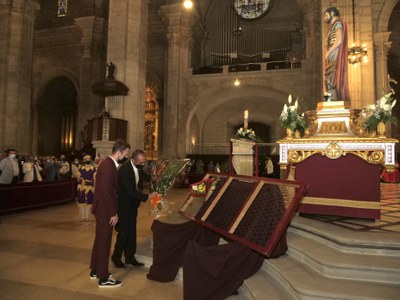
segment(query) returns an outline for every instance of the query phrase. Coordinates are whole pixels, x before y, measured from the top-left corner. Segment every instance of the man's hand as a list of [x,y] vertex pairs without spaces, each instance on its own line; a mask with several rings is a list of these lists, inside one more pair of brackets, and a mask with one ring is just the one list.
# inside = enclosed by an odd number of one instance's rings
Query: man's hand
[[113,227],[118,223],[118,215],[116,215],[112,217],[111,216],[109,224]]

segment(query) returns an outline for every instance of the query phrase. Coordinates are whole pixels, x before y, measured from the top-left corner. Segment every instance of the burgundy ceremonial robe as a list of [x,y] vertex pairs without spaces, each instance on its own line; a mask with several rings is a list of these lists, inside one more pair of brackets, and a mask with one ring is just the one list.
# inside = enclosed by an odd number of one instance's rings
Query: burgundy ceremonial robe
[[117,214],[117,168],[112,158],[108,157],[99,165],[95,180],[95,186],[94,201],[92,207],[92,212],[95,216],[96,220],[96,233],[92,253],[90,266],[92,270],[94,270],[99,278],[106,279],[109,273],[108,268],[113,227],[109,223],[111,218]]

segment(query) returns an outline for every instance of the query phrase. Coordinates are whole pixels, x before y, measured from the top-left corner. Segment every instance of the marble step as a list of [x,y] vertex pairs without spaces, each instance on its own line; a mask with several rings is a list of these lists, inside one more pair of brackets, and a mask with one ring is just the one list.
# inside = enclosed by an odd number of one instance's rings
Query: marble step
[[250,299],[259,300],[269,299],[278,300],[292,300],[296,299],[295,295],[289,290],[277,281],[274,276],[267,272],[263,269],[260,269],[257,273],[245,281],[244,285],[251,297]]
[[346,279],[341,279],[331,278],[324,276],[318,271],[304,263],[289,255],[285,255],[277,259],[270,259],[265,262],[262,267],[263,271],[268,273],[274,277],[288,291],[294,294],[297,299],[305,300],[326,299],[361,300],[392,300],[399,299],[400,291],[400,284],[390,284],[373,282],[369,282]]
[[309,238],[295,232],[288,232],[287,239],[289,247],[288,254],[312,267],[325,276],[336,278],[351,279],[356,278],[361,281],[370,281],[395,284],[400,282],[400,258],[391,256],[366,254],[343,252],[334,247]]
[[400,258],[400,234],[393,232],[365,232],[355,231],[319,221],[306,218],[297,215],[291,222],[291,224],[288,229],[288,232],[293,232],[308,238],[322,243],[343,252],[359,254],[382,255],[396,257]]

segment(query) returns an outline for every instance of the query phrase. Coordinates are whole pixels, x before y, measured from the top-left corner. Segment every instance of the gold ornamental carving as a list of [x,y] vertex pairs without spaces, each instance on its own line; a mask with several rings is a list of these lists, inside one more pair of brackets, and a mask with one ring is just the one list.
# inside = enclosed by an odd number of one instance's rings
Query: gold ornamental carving
[[345,121],[337,121],[333,122],[323,122],[321,125],[321,127],[319,133],[322,134],[343,134],[347,133],[347,130]]
[[357,136],[362,136],[364,132],[363,131],[363,124],[361,114],[361,110],[357,109],[354,109],[350,110],[350,128],[353,134]]
[[336,143],[330,143],[326,149],[325,151],[325,155],[329,158],[332,159],[336,159],[343,155],[343,151],[340,146]]
[[377,150],[373,151],[357,151],[349,152],[347,153],[351,153],[359,157],[367,162],[371,164],[383,164],[384,162],[384,151],[382,150]]
[[310,137],[315,135],[317,131],[318,125],[317,116],[317,112],[314,110],[310,111],[305,112],[306,118],[307,128],[305,132],[305,137]]
[[[312,150],[308,151],[300,150],[290,150],[288,153],[288,162],[292,164],[300,163],[311,156],[315,154],[320,154],[325,156],[331,159],[337,159],[341,156],[352,154],[357,156],[367,162],[371,164],[384,164],[384,150],[377,150],[355,151],[343,151],[338,144],[332,143],[324,150]],[[281,164],[281,169],[286,169],[287,165],[285,164]]]
[[301,203],[304,204],[312,204],[317,205],[332,206],[347,207],[351,208],[370,209],[380,209],[380,202],[368,201],[362,201],[347,199],[338,199],[328,198],[314,197],[306,196],[308,197],[303,197]]
[[318,151],[304,151],[290,150],[288,154],[288,161],[292,163],[299,163],[303,161],[312,155],[313,155],[320,152]]

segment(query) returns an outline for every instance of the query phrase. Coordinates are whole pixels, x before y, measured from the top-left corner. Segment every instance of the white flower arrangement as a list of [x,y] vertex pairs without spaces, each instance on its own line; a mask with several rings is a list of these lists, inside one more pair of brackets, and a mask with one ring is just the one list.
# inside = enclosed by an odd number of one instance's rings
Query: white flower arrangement
[[251,140],[255,141],[257,138],[254,130],[250,129],[245,129],[242,127],[238,129],[235,135],[235,138],[240,139],[244,139]]
[[304,113],[299,115],[298,110],[298,102],[297,98],[293,105],[292,104],[292,97],[290,94],[288,97],[288,106],[286,103],[284,106],[282,112],[280,116],[280,119],[282,127],[286,128],[290,128],[292,130],[297,130],[304,131],[306,128],[306,124],[304,120]]
[[[397,121],[396,117],[392,115],[392,110],[395,105],[397,101],[394,96],[395,94],[392,88],[389,93],[384,94],[381,98],[376,101],[376,103],[371,105],[366,109],[362,110],[362,116],[364,120],[363,125],[365,130],[370,132],[376,130],[379,123],[382,122],[386,123],[387,122],[391,122],[397,126]],[[393,82],[393,83],[397,84],[397,82],[389,78],[389,83]]]

